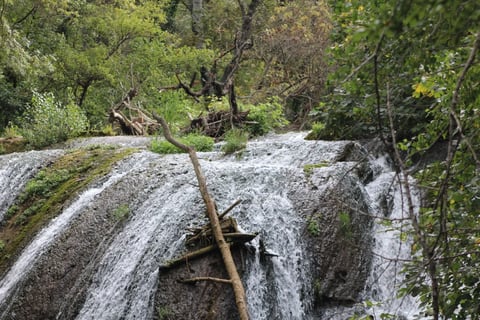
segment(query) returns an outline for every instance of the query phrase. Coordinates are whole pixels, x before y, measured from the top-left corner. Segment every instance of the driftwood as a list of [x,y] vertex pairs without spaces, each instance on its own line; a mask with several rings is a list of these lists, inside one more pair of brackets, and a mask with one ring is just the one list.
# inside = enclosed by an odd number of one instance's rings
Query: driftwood
[[[185,254],[177,258],[169,260],[159,267],[160,270],[167,270],[177,266],[180,264],[199,258],[209,253],[218,249],[218,247],[214,244],[210,244],[212,245],[205,246],[197,250],[192,251]],[[223,234],[226,241],[229,245],[233,246],[251,241],[259,234],[255,233],[247,233],[238,232],[234,233],[225,233]]]
[[208,136],[215,138],[222,137],[225,133],[233,127],[241,127],[247,122],[247,118],[249,111],[239,112],[235,114],[229,111],[218,111],[214,112],[210,112],[206,115],[191,120],[190,127],[187,131],[192,132],[200,132]]
[[232,286],[239,315],[240,320],[249,320],[245,291],[243,284],[239,275],[230,249],[230,245],[225,238],[222,231],[219,218],[214,200],[209,194],[205,178],[199,162],[198,158],[194,149],[175,140],[172,136],[169,128],[165,120],[161,117],[153,113],[153,117],[161,124],[165,138],[168,141],[177,147],[187,152],[193,165],[202,197],[205,203],[211,228],[216,245],[220,251],[228,276]]
[[154,120],[145,112],[131,105],[132,99],[138,95],[138,90],[132,87],[122,100],[111,108],[109,114],[109,121],[112,123],[117,123],[120,127],[123,135],[141,135],[152,134],[157,131],[158,131],[159,127],[158,123]]

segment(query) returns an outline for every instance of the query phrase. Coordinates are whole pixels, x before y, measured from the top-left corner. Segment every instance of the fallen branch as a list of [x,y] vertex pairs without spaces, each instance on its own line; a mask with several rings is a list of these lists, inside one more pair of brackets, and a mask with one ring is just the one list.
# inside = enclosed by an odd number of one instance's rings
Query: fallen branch
[[223,213],[219,215],[219,219],[222,220],[225,215],[226,215],[234,208],[243,201],[239,199],[237,200],[224,211]]
[[188,253],[178,258],[167,261],[167,262],[159,267],[160,270],[164,270],[169,269],[177,265],[186,261],[192,260],[204,255],[216,249],[216,245],[209,245],[211,246],[204,247],[198,250],[191,252]]
[[212,277],[196,277],[188,279],[183,279],[177,280],[182,283],[186,283],[190,284],[190,283],[194,284],[199,281],[210,281],[222,283],[232,284],[232,281],[227,279],[224,279]]
[[173,138],[167,123],[163,118],[155,114],[153,116],[162,126],[164,137],[172,144],[188,153],[194,168],[195,173],[198,181],[201,194],[206,206],[208,216],[216,243],[221,253],[227,273],[230,279],[234,293],[240,320],[248,320],[249,318],[247,307],[245,291],[232,256],[229,243],[227,243],[223,235],[215,204],[213,199],[209,194],[207,187],[206,180],[203,174],[198,158],[194,149],[181,143]]

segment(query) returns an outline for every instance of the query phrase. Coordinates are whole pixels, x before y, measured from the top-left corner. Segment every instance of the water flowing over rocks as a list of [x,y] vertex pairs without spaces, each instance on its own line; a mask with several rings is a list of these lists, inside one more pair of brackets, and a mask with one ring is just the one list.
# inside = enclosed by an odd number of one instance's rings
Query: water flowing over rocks
[[0,222],[1,222],[6,211],[21,191],[27,181],[30,178],[43,167],[63,153],[60,149],[53,151],[32,151],[21,153],[16,153],[0,156]]
[[[203,276],[226,277],[220,255],[216,252],[167,270],[159,270],[159,266],[185,252],[186,228],[205,224],[205,208],[198,189],[190,161],[185,154],[161,156],[144,149],[148,139],[143,138],[115,138],[75,141],[69,147],[108,143],[123,146],[141,146],[139,152],[119,162],[109,174],[94,183],[64,208],[63,212],[44,229],[18,257],[18,263],[27,252],[32,258],[19,272],[11,274],[14,267],[0,278],[0,319],[237,319],[232,291],[229,285],[205,281],[194,284],[177,283],[177,279]],[[336,313],[350,314],[355,304],[376,295],[382,290],[370,283],[373,272],[382,272],[372,266],[372,249],[377,241],[373,216],[390,214],[393,200],[391,182],[393,176],[384,164],[378,162],[358,143],[349,141],[329,142],[303,140],[304,133],[287,133],[250,141],[246,150],[226,157],[218,151],[199,154],[210,192],[220,213],[237,199],[243,200],[231,213],[244,232],[259,234],[250,244],[234,248],[233,252],[246,289],[250,317],[254,320],[287,319],[334,319]],[[19,180],[17,190],[34,174],[35,168],[22,159],[17,160],[18,174],[3,175],[10,167],[10,156],[0,156],[0,179]],[[51,150],[36,165],[53,160],[60,151]],[[0,204],[7,208],[13,200],[1,193]],[[51,229],[49,240],[36,241],[47,228]],[[60,219],[66,221],[59,228],[51,228]],[[6,281],[14,281],[15,285],[7,290]]]

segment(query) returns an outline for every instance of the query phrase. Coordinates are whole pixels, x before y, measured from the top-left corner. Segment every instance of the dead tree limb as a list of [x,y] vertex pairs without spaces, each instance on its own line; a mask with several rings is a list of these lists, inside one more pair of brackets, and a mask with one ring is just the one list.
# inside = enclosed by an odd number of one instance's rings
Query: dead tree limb
[[221,253],[227,273],[229,276],[233,289],[236,303],[239,314],[240,320],[248,320],[249,318],[244,287],[239,275],[231,252],[229,243],[226,242],[221,227],[214,200],[209,194],[205,178],[195,151],[193,148],[183,144],[173,138],[167,123],[163,118],[153,113],[153,117],[161,124],[165,138],[172,144],[188,153],[194,169],[198,182],[201,194],[206,206],[208,216],[216,243]]
[[111,108],[109,114],[109,121],[112,123],[118,123],[123,134],[128,135],[142,135],[154,133],[158,128],[158,123],[152,119],[150,115],[147,114],[147,112],[135,107],[131,103],[132,99],[138,95],[138,89],[133,86],[127,93],[122,100]]
[[183,262],[195,259],[206,254],[215,250],[217,246],[213,245],[209,245],[211,246],[204,247],[198,250],[191,252],[188,253],[178,258],[171,260],[168,261],[164,264],[159,267],[160,270],[169,269]]
[[199,281],[208,281],[217,282],[221,283],[232,284],[232,282],[231,280],[218,278],[212,277],[195,277],[193,278],[187,279],[183,279],[179,280],[179,282],[184,283],[190,283],[194,284]]
[[219,215],[219,219],[221,220],[226,215],[239,204],[243,201],[242,200],[238,199],[225,210]]

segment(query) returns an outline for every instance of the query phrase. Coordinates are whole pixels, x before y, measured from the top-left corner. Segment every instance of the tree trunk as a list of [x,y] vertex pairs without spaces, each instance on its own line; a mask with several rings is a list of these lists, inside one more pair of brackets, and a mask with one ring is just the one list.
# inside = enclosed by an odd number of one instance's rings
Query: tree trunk
[[236,303],[239,314],[241,320],[249,320],[245,291],[232,256],[230,246],[225,240],[222,230],[214,201],[209,194],[205,178],[202,171],[198,158],[194,149],[179,142],[172,137],[168,125],[164,119],[154,113],[153,117],[161,124],[165,138],[169,142],[188,153],[194,168],[195,173],[198,181],[200,192],[205,203],[213,234],[217,245],[221,253],[227,273],[228,273],[233,289]]
[[194,35],[195,39],[194,38],[196,47],[200,49],[203,48],[204,44],[203,35],[203,23],[202,19],[203,15],[203,1],[201,0],[193,0],[192,3],[191,11],[192,25],[192,31]]

